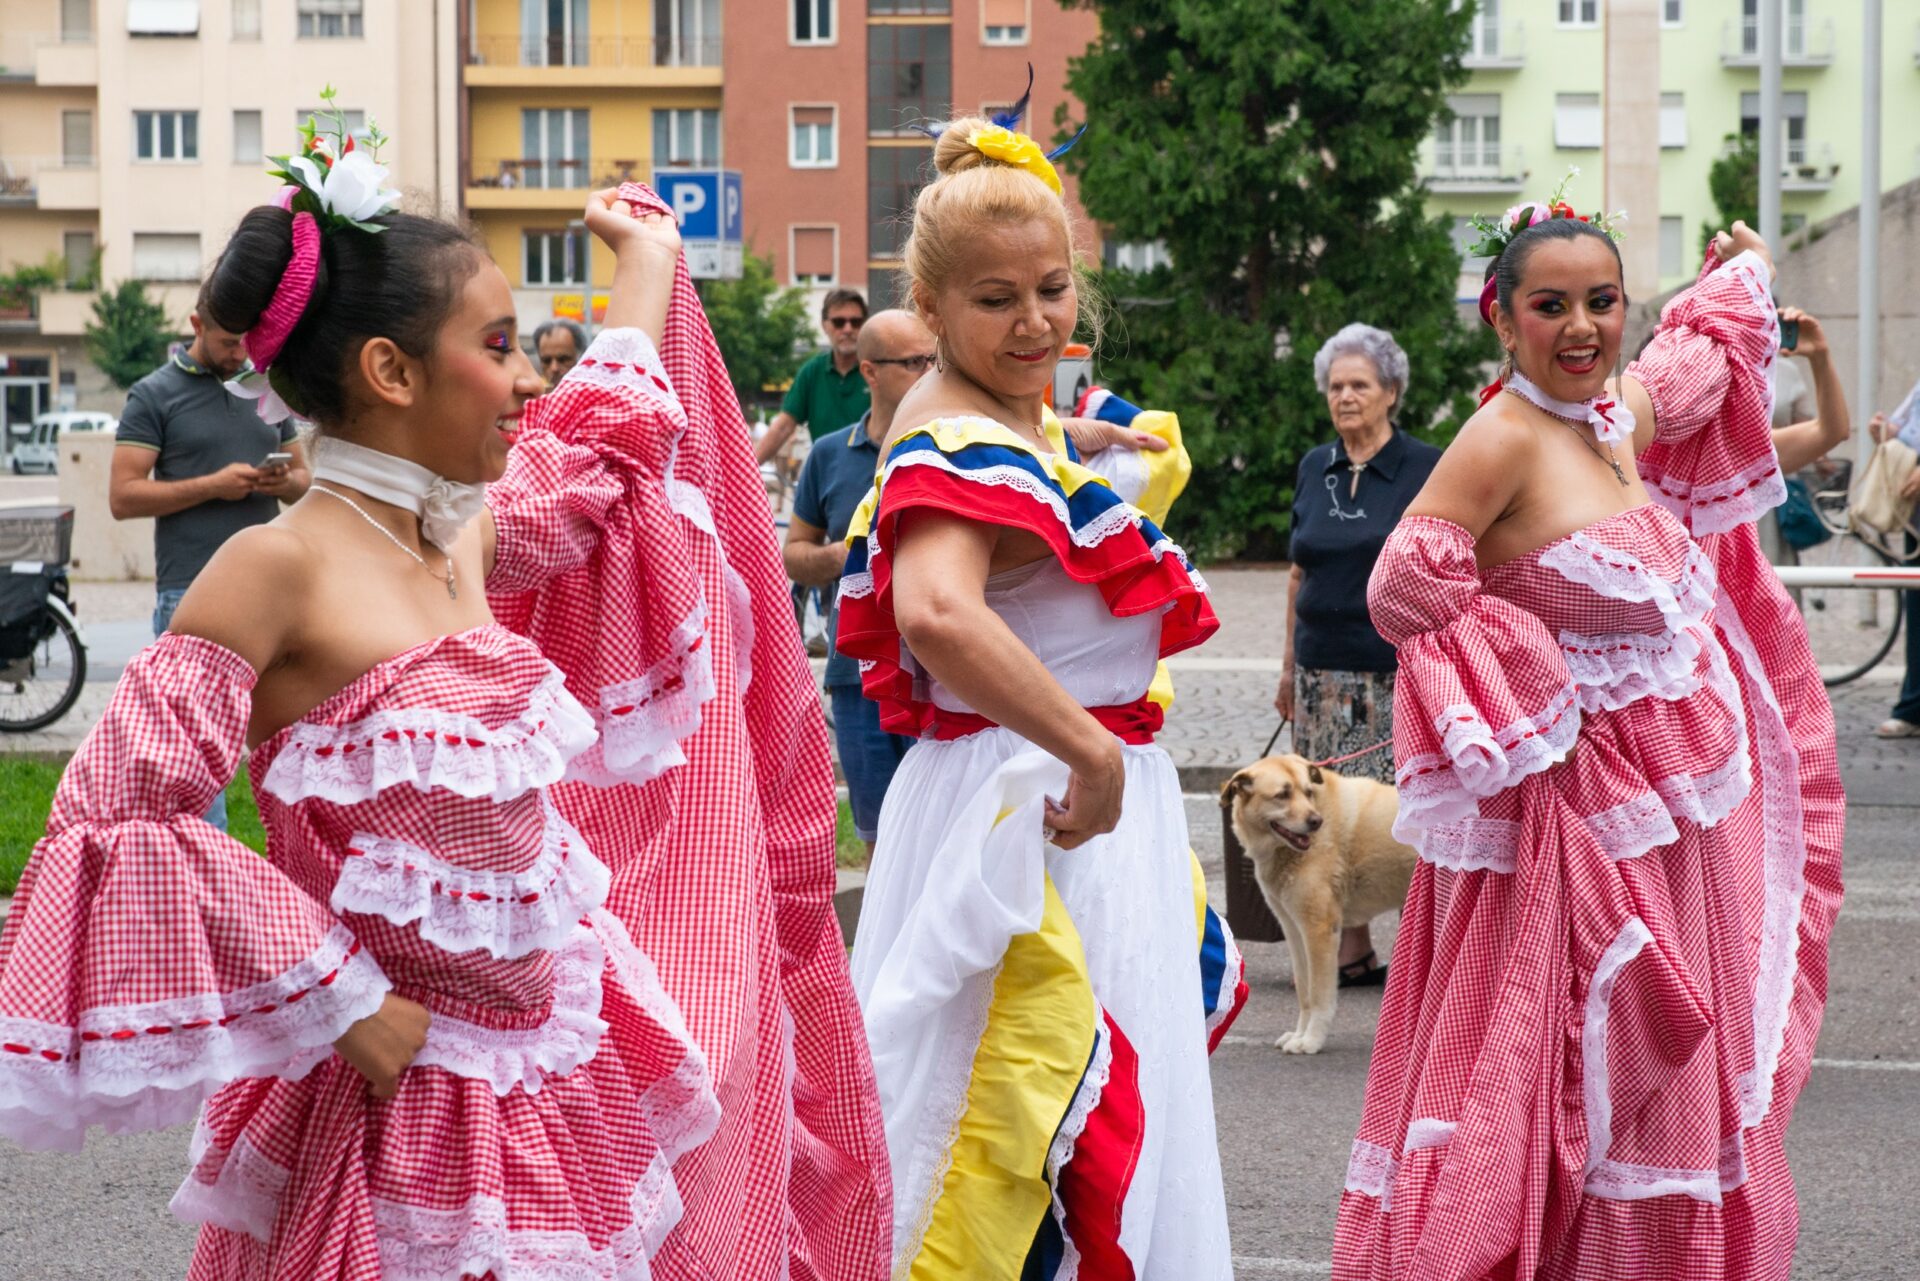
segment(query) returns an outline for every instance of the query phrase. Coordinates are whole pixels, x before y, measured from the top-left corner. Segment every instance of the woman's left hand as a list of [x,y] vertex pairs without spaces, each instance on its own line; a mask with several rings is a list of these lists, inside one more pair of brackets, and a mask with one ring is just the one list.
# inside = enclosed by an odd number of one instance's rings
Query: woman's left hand
[[1059,419],[1063,429],[1080,455],[1085,458],[1114,446],[1137,451],[1152,452],[1164,452],[1170,448],[1169,442],[1157,436],[1092,418],[1068,417]]

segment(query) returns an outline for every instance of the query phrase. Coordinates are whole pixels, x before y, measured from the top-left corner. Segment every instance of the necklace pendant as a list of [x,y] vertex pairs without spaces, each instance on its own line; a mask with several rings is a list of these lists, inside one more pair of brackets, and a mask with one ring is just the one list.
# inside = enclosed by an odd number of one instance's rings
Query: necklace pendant
[[1620,485],[1624,488],[1628,487],[1628,481],[1621,466],[1615,458],[1609,459],[1613,471]]
[[450,600],[457,600],[457,591],[453,574],[450,572],[445,580],[448,594]]

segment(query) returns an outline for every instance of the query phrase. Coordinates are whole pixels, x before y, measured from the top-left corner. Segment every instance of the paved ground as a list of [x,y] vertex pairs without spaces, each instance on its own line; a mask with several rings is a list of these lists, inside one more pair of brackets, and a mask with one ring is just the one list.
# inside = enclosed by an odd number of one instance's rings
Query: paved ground
[[[1912,1227],[1913,1190],[1920,1182],[1920,954],[1913,945],[1920,916],[1920,741],[1881,742],[1868,734],[1894,698],[1895,683],[1884,673],[1838,690],[1835,697],[1849,795],[1848,900],[1833,942],[1832,990],[1815,1073],[1800,1103],[1790,1141],[1804,1219],[1794,1281],[1888,1281],[1920,1275],[1920,1235]],[[1284,944],[1248,944],[1251,1006],[1214,1060],[1215,1094],[1240,1279],[1326,1275],[1333,1211],[1357,1117],[1379,997],[1376,990],[1345,995],[1327,1051],[1309,1060],[1279,1055],[1270,1042],[1296,1013]],[[179,1276],[191,1247],[191,1232],[168,1217],[164,1207],[180,1176],[188,1134],[184,1131],[96,1141],[80,1156],[24,1155],[6,1146],[0,1166],[0,1281]],[[1257,756],[1277,722],[1270,703],[1279,668],[1282,574],[1268,567],[1209,573],[1224,631],[1200,655],[1175,661],[1178,698],[1163,739],[1183,769],[1194,844],[1208,865],[1216,902],[1222,901],[1219,812],[1210,791],[1232,768]],[[100,674],[112,672],[144,641],[150,585],[88,585],[79,594]],[[111,689],[94,683],[76,713],[52,733],[4,746],[69,751]],[[1815,638],[1824,659],[1851,638],[1822,631]],[[1375,941],[1389,950],[1395,918],[1378,921]]]

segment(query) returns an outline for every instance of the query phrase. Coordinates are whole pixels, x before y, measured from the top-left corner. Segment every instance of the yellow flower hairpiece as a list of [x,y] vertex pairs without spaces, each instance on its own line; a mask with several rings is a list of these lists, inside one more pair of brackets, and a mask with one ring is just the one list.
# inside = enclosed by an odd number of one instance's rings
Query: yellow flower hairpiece
[[969,144],[982,154],[1008,165],[1026,171],[1047,184],[1056,195],[1061,195],[1063,190],[1059,175],[1044,149],[1032,138],[999,125],[987,125],[977,130],[968,137]]

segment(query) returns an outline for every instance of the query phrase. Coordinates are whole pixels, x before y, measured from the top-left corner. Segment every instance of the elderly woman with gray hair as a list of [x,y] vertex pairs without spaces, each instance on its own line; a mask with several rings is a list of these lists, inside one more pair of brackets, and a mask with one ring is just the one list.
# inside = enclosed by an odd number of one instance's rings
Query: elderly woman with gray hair
[[[1408,386],[1408,357],[1388,332],[1357,322],[1344,327],[1323,345],[1314,359],[1315,381],[1325,398],[1337,439],[1310,450],[1300,464],[1292,509],[1287,652],[1274,707],[1293,724],[1293,750],[1312,761],[1335,759],[1389,741],[1387,746],[1340,765],[1340,772],[1393,783],[1392,721],[1396,652],[1374,629],[1367,607],[1367,584],[1385,540],[1435,467],[1441,450],[1405,435],[1392,421]],[[1366,926],[1344,932],[1339,957],[1341,986],[1370,986],[1384,982],[1385,966],[1377,964]]]

